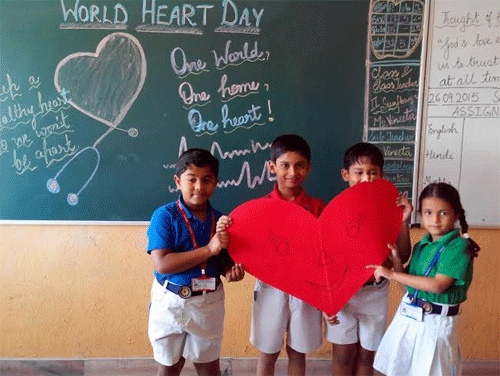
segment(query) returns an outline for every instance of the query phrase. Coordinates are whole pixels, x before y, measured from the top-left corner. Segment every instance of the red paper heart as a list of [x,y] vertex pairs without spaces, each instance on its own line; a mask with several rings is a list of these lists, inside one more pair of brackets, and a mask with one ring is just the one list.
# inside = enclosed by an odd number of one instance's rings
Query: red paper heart
[[238,206],[230,215],[234,222],[229,229],[230,239],[228,249],[231,256],[237,263],[241,263],[248,272],[262,281],[299,298],[329,314],[337,313],[373,274],[373,269],[365,269],[368,264],[381,264],[389,254],[388,244],[396,241],[401,226],[402,210],[395,205],[399,190],[391,183],[381,178],[371,183],[361,183],[345,190],[331,201],[318,219],[299,206],[284,200],[264,198],[253,200]]

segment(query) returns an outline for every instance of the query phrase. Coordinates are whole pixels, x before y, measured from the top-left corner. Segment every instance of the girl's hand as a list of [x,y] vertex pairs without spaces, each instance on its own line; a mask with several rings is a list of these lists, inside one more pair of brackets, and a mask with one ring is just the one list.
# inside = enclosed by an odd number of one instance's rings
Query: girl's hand
[[326,322],[330,325],[335,325],[339,324],[339,321],[336,315],[332,315],[330,316],[328,315],[324,312],[322,312],[324,318]]
[[230,269],[225,272],[225,277],[228,282],[235,282],[239,281],[243,279],[245,275],[244,267],[240,264],[234,264]]
[[222,216],[221,216],[217,222],[216,227],[216,232],[225,231],[232,223],[232,219],[229,217],[224,215]]
[[408,221],[410,218],[411,214],[413,210],[413,207],[411,203],[406,195],[400,195],[397,199],[396,203],[398,207],[399,206],[403,206],[403,221]]
[[367,265],[366,268],[370,268],[375,269],[374,274],[375,279],[378,283],[382,278],[391,279],[393,272],[392,270],[380,265]]

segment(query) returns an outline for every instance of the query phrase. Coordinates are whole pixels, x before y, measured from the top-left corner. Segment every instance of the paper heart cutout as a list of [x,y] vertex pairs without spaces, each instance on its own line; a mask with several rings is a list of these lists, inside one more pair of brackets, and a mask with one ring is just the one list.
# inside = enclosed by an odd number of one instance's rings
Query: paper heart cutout
[[253,200],[238,206],[230,215],[234,223],[229,227],[230,241],[228,247],[230,255],[237,263],[241,263],[247,271],[258,279],[298,298],[329,314],[336,314],[373,274],[373,270],[365,267],[370,264],[381,264],[389,254],[388,244],[396,241],[401,226],[402,210],[396,206],[396,200],[399,194],[397,188],[391,183],[381,178],[371,183],[360,183],[344,191],[332,200],[318,219],[302,208],[287,201],[265,198]]
[[114,33],[105,37],[98,45],[95,53],[80,52],[69,55],[58,63],[55,71],[54,80],[56,89],[60,92],[64,89],[69,91],[69,103],[79,111],[111,127],[116,128],[125,116],[142,89],[146,75],[146,61],[144,52],[138,40],[132,35],[125,33]]

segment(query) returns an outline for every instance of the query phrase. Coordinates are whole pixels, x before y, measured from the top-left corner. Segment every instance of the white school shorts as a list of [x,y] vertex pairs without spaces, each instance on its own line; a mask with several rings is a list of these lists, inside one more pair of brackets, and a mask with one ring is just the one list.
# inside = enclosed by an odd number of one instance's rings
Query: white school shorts
[[299,299],[257,280],[254,291],[254,298],[252,310],[251,332],[250,341],[259,351],[269,354],[280,352],[284,345],[284,335],[287,334],[287,345],[297,352],[306,353],[316,350],[322,343],[322,315],[320,311]]
[[151,303],[149,315],[149,324],[148,333],[153,350],[154,360],[165,366],[175,365],[182,357],[195,363],[206,363],[211,362],[219,358],[223,335],[224,309],[224,290],[221,282],[216,291],[185,299],[167,290],[155,279],[151,291]]
[[375,284],[364,286],[353,296],[337,315],[339,322],[337,325],[330,325],[326,324],[325,337],[331,343],[342,345],[353,344],[359,342],[362,347],[369,351],[376,351],[384,334],[388,315],[388,303],[389,281],[385,280],[379,284]]
[[[461,376],[462,368],[457,332],[458,316],[444,316],[436,314],[424,314],[423,321],[418,321],[401,314],[401,306],[411,301],[405,296],[384,336],[376,354],[373,367],[387,376]],[[443,313],[448,311],[443,309]]]

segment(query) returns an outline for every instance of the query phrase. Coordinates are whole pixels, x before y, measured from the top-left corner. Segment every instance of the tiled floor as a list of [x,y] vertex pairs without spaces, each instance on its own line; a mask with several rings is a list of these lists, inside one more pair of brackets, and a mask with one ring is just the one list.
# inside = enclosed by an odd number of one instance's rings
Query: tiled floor
[[[33,359],[29,360],[13,359],[0,359],[0,376],[129,376],[156,376],[156,365],[152,359],[145,358],[143,359],[95,359],[73,360],[55,360]],[[223,376],[246,376],[255,375],[256,359],[224,358],[220,360]],[[500,376],[500,361],[492,362],[465,362],[463,376]],[[308,359],[307,368],[307,376],[331,376],[330,361],[322,359]],[[279,359],[276,368],[276,376],[286,375],[286,359]],[[191,364],[186,364],[182,376],[195,376],[196,374]]]

